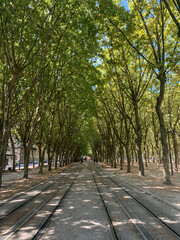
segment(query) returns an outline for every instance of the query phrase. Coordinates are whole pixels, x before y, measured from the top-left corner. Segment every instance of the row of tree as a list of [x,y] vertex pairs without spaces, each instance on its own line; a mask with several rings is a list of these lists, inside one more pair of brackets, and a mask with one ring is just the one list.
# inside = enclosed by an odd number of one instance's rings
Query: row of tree
[[39,147],[40,173],[43,173],[43,164],[44,152],[48,151],[48,166],[50,171],[53,156],[56,156],[56,168],[58,156],[60,160],[68,161],[75,160],[92,149],[92,153],[102,157],[115,166],[118,152],[121,159],[121,169],[126,155],[128,170],[130,172],[130,162],[137,158],[140,174],[144,176],[144,160],[157,153],[159,160],[163,162],[165,172],[164,177],[165,183],[170,184],[169,161],[169,156],[172,147],[175,158],[176,168],[178,163],[179,121],[179,62],[180,58],[179,37],[179,1],[175,0],[171,2],[160,0],[152,0],[148,1],[134,0],[129,4],[129,10],[125,9],[117,0],[86,0],[82,2],[75,0],[55,0],[51,1],[21,0],[14,2],[10,0],[1,0],[0,5],[1,12],[0,37],[0,87],[1,91],[0,106],[0,186],[2,179],[2,174],[8,141],[17,138],[24,148],[24,177],[28,179],[28,167],[30,150],[35,143]]
[[178,169],[179,157],[178,158],[180,109],[179,100],[180,87],[179,85],[180,79],[179,64],[180,58],[179,35],[171,14],[173,9],[174,18],[179,21],[179,12],[180,8],[179,1],[173,1],[168,5],[168,1],[143,1],[133,0],[129,5],[129,14],[121,7],[117,1],[107,1],[109,4],[109,9],[104,9],[103,3],[98,5],[104,19],[106,19],[104,34],[101,43],[104,52],[100,55],[101,63],[98,67],[101,72],[101,84],[98,85],[96,90],[98,98],[97,104],[97,108],[102,110],[96,115],[96,124],[99,131],[93,148],[96,154],[103,157],[107,162],[116,167],[117,153],[121,160],[120,163],[122,169],[125,155],[127,160],[127,171],[130,172],[130,163],[137,159],[139,166],[139,171],[140,175],[144,176],[144,159],[147,167],[147,159],[154,158],[156,153],[157,162],[162,162],[164,167],[164,183],[171,184],[170,177],[169,162],[172,170],[172,153],[173,153],[176,171]]
[[[0,108],[0,187],[1,185],[3,167],[9,138],[16,139],[22,144],[24,152],[24,178],[28,178],[28,170],[30,151],[35,143],[39,149],[40,173],[43,172],[43,161],[45,150],[48,154],[48,167],[50,171],[53,157],[56,156],[56,168],[58,156],[66,162],[78,159],[86,145],[87,140],[83,141],[84,135],[83,128],[84,122],[88,117],[88,109],[93,108],[90,103],[93,82],[96,77],[96,70],[91,60],[96,53],[98,47],[97,28],[93,19],[92,10],[96,5],[96,1],[85,1],[82,3],[76,0],[70,1],[65,0],[63,1],[55,0],[51,1],[21,0],[15,2],[3,0],[0,4],[1,11],[0,36],[0,87],[1,91]],[[90,105],[87,110],[87,105]]]

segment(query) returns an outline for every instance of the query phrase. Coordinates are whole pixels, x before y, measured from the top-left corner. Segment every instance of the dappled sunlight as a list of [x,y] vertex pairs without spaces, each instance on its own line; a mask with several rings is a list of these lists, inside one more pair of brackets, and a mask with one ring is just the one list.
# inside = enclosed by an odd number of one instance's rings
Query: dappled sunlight
[[107,193],[109,192],[101,194],[110,198],[114,197],[113,196],[113,194],[111,193]]
[[169,224],[179,224],[179,221],[175,221],[168,219],[164,217],[160,217],[161,220]]
[[89,224],[89,226],[80,226],[82,228],[87,228],[88,227],[88,229],[97,227],[106,228],[106,225],[105,225],[100,222],[95,221],[91,220],[79,220],[81,221],[76,221],[72,223],[72,226],[75,226],[85,224]]
[[66,225],[67,223],[68,225],[70,221],[71,222],[73,218],[71,217],[67,217],[69,218],[63,218],[59,220],[61,222]]
[[36,215],[37,219],[39,216],[39,218],[43,218],[47,217],[50,213],[50,211],[43,211],[45,212],[41,212]]
[[55,207],[57,204],[58,203],[49,203],[48,206]]
[[14,203],[20,203],[26,200],[25,198],[20,198],[22,199],[15,199],[11,201],[12,206]]
[[24,231],[22,230],[27,231],[29,231],[30,229],[30,231],[36,228],[32,227],[28,226],[30,227],[24,227],[20,230]]
[[75,208],[74,206],[70,206],[69,209],[71,210]]
[[33,196],[38,194],[42,191],[36,190],[32,190],[29,192],[25,193],[25,195],[29,196]]
[[32,235],[32,231],[35,229],[29,228],[30,229],[27,228],[25,229],[24,229],[20,232],[17,233],[17,236],[14,236],[10,239],[14,240],[18,239],[19,240],[30,239]]
[[174,216],[179,217],[180,217],[180,213],[178,213]]
[[138,219],[131,218],[130,220],[129,218],[129,222],[130,222],[134,224],[139,224],[139,223],[143,225],[146,224]]
[[117,192],[120,190],[122,190],[122,188],[118,187],[114,187],[110,188],[114,191],[118,191]]
[[[96,236],[108,236],[108,222],[104,212],[103,205],[95,184],[93,180],[91,169],[88,169],[89,173],[85,172],[85,168],[75,181],[73,185],[59,207],[55,212],[51,222],[46,233],[42,238],[43,239],[105,239],[106,238],[99,238]],[[137,185],[143,188],[140,192],[138,187],[134,191],[132,186],[135,181],[133,178],[125,181],[121,181],[121,178],[117,178],[118,169],[115,174],[112,169],[108,168],[109,176],[114,178],[121,185],[119,186],[114,183],[109,183],[110,190],[106,184],[106,182],[110,182],[105,174],[98,175],[98,171],[94,174],[97,180],[97,184],[113,220],[113,225],[120,231],[129,231],[129,229],[135,229],[133,225],[137,225],[140,224],[145,227],[152,227],[156,231],[161,231],[162,226],[152,219],[152,217],[148,217],[135,205],[133,205],[132,197],[122,191],[126,190],[135,197],[139,196],[146,201],[145,195],[150,201],[146,203],[148,204],[152,202],[153,195],[147,196],[145,194],[147,189],[147,193],[153,190],[156,191],[161,192],[165,190],[169,191],[172,187],[152,181],[153,179],[147,179],[143,182],[138,176]],[[31,239],[33,234],[37,231],[38,227],[49,215],[61,198],[69,183],[65,183],[60,187],[60,191],[55,194],[52,200],[51,200],[43,207],[40,210],[27,225],[21,228],[19,232],[15,234],[16,236],[14,240],[19,239],[17,240]],[[13,200],[11,204],[17,205],[29,199],[40,192],[38,189],[32,189],[32,191],[25,193],[19,198]],[[115,198],[124,199],[124,203],[127,203],[128,207],[135,213],[129,219],[123,211],[124,205],[118,204]],[[178,218],[180,217],[180,213],[176,211],[175,218],[169,220],[166,214],[161,214],[161,219],[167,223],[173,225],[179,224]],[[45,199],[48,198],[46,194],[50,193],[51,194],[53,190],[47,189],[41,196],[33,200],[34,205],[39,203],[41,197]],[[74,179],[74,176],[69,176],[70,181]],[[131,187],[127,186],[128,181],[131,182]],[[134,218],[137,212],[137,216],[140,220]],[[157,209],[163,213],[163,209]],[[175,205],[180,207],[179,202]],[[179,189],[173,188],[176,192]],[[125,187],[120,187],[123,183]],[[152,204],[152,208],[157,206]],[[116,193],[114,196],[112,192]]]
[[114,221],[113,220],[113,225],[117,227],[118,226],[120,226],[128,224],[130,222],[128,220],[120,221],[116,221],[118,220]]
[[125,199],[132,199],[132,197],[127,195],[122,197]]

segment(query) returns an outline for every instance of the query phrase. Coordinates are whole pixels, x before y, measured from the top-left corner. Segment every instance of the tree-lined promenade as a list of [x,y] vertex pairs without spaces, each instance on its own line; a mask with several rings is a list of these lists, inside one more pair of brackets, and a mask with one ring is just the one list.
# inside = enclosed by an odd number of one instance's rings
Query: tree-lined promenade
[[51,171],[52,160],[55,156],[55,167],[58,168],[57,161],[67,163],[80,160],[82,154],[92,154],[100,160],[115,167],[117,162],[120,161],[120,166],[123,170],[125,160],[127,164],[127,171],[131,172],[131,165],[136,160],[139,165],[139,174],[144,177],[144,163],[146,167],[151,159],[155,164],[163,163],[164,169],[164,182],[170,185],[170,170],[178,170],[179,156],[180,112],[180,73],[179,62],[180,58],[179,35],[180,16],[179,12],[180,6],[178,0],[170,1],[145,1],[133,0],[129,5],[129,10],[126,10],[121,2],[113,0],[60,1],[56,0],[50,1],[23,0],[14,2],[2,0],[0,4],[1,17],[0,32],[0,87],[1,91],[0,106],[0,186],[7,148],[9,140],[21,143],[24,153],[24,178],[28,178],[28,169],[30,152],[34,144],[39,148],[39,173],[43,174],[44,152],[48,152],[48,167]]

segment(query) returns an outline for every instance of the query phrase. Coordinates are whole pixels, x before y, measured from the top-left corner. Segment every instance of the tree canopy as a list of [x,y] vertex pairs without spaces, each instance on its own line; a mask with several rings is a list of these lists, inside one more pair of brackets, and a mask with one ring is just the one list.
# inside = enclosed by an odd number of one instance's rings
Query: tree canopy
[[103,161],[115,167],[120,163],[120,170],[127,164],[127,172],[131,171],[131,165],[136,161],[139,166],[139,175],[145,176],[144,168],[150,160],[164,165],[164,182],[170,185],[170,166],[178,171],[179,155],[179,139],[180,129],[179,122],[180,114],[179,110],[180,72],[179,67],[180,55],[179,36],[180,28],[179,1],[151,0],[146,1],[136,0],[129,1],[129,9],[123,6],[123,2],[115,0],[86,0],[82,1],[72,0],[48,0],[44,1],[30,0],[22,0],[16,1],[2,0],[0,4],[1,15],[0,20],[0,87],[1,91],[0,110],[0,186],[8,142],[9,138],[19,141],[24,150],[24,177],[28,179],[28,168],[30,151],[34,145],[38,145],[40,174],[43,170],[44,152],[48,152],[48,166],[50,171],[53,158],[61,163],[65,164],[71,161],[78,161],[82,155],[93,155]]

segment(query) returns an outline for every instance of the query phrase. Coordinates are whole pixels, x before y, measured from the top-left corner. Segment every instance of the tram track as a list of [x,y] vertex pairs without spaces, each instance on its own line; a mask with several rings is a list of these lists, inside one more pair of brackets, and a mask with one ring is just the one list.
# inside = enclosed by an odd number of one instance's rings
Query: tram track
[[[114,178],[116,179],[116,180],[124,183],[124,185],[129,185],[127,186],[134,188],[132,189],[136,189],[139,193],[139,191],[144,194],[153,196],[153,198],[157,198],[155,199],[159,200],[164,203],[175,209],[176,211],[180,211],[180,207],[165,199],[163,199],[155,194],[152,194],[154,193],[147,191],[149,190],[145,190],[142,188],[129,182],[128,181],[123,179],[123,178],[119,176]],[[101,170],[103,169],[99,168],[100,171],[103,171]],[[123,188],[126,189],[126,187]]]
[[[74,188],[70,191],[74,182],[77,178],[83,167],[79,165],[67,171],[63,175],[54,177],[49,181],[45,181],[37,191],[37,188],[33,188],[35,192],[30,191],[29,194],[31,194],[27,200],[23,202],[24,194],[19,198],[14,198],[14,201],[22,201],[16,210],[9,212],[0,223],[0,235],[0,240],[17,240],[31,239],[36,240],[45,237],[48,231],[53,229],[54,218],[53,216],[60,213],[65,212],[62,204],[70,202],[70,208],[66,207],[66,209],[73,209],[73,206],[71,202],[72,196],[67,197],[69,190],[72,194],[77,189],[83,193],[82,189],[77,186],[81,185],[85,189],[85,182],[90,183],[92,180],[92,187],[96,189],[94,192],[99,200],[100,205],[93,205],[95,208],[100,206],[102,217],[106,226],[107,236],[112,240],[171,240],[180,239],[179,233],[172,229],[165,223],[150,209],[149,210],[142,198],[138,198],[137,188],[133,193],[133,187],[128,189],[114,176],[106,173],[99,166],[89,162],[85,168],[89,169],[90,178],[86,180],[86,174],[84,177],[84,181],[80,176],[81,181],[75,181],[76,188]],[[92,203],[87,197],[83,197],[83,203],[88,201],[91,205]],[[3,204],[0,208],[0,212],[5,205]],[[12,203],[9,200],[7,204]],[[82,173],[86,173],[85,169]],[[153,201],[152,197],[149,201]],[[75,226],[73,222],[71,226]],[[85,228],[89,226],[81,226]],[[77,221],[72,220],[77,224]],[[6,228],[3,228],[3,223]]]
[[[124,187],[121,183],[120,185],[118,180],[118,182],[111,177],[106,174],[99,166],[98,169],[104,176],[105,176],[117,186],[119,187],[133,199],[141,206],[146,210],[161,224],[171,232],[173,233],[176,238],[180,240],[180,233],[175,230],[168,224],[164,221],[163,222],[163,218],[158,216],[151,208],[149,208],[147,204],[140,199],[137,198],[138,194],[133,192],[132,189],[134,188],[139,190],[145,193],[142,189],[138,188],[135,186],[131,184],[130,184],[126,181],[121,181],[123,182],[127,183],[125,184],[131,186],[131,190],[126,187]],[[167,208],[170,207],[174,208],[175,207],[171,205],[167,202],[160,199],[161,200],[160,201],[167,205]],[[151,198],[155,198],[155,199],[159,200],[156,196],[152,195],[151,194]],[[176,211],[178,211],[180,215],[180,213],[179,209],[175,208]]]
[[95,174],[92,174],[94,182],[100,197],[101,201],[103,205],[103,206],[106,216],[108,223],[108,228],[111,240],[119,240],[119,238],[116,231],[112,220],[107,206],[104,200],[99,187],[98,188],[98,184],[94,175]]
[[21,192],[15,194],[8,198],[1,201],[0,202],[0,209],[1,207],[2,206],[13,200],[15,200],[15,199],[20,197],[27,193],[33,191],[31,190],[37,189],[37,188],[42,186],[43,185],[52,181],[57,178],[57,176],[64,174],[64,173],[69,171],[69,170],[73,169],[72,165],[71,167],[64,170],[60,173],[54,176],[49,178],[49,179],[42,182],[29,188],[28,188],[25,190]]
[[[35,227],[35,230],[32,231],[33,236],[27,239],[38,239],[38,236],[42,233],[42,229],[43,229],[49,224],[47,224],[50,220],[52,218],[53,214],[59,206],[70,189],[73,184],[75,180],[78,176],[82,168],[78,168],[74,169],[74,167],[70,173],[65,175],[62,181],[62,176],[61,178],[57,180],[57,179],[51,184],[51,188],[55,184],[55,188],[50,191],[49,190],[49,194],[47,194],[40,199],[36,200],[36,205],[33,207],[28,211],[26,210],[24,216],[21,216],[19,220],[14,224],[12,224],[12,216],[13,213],[8,216],[4,220],[1,220],[1,230],[4,222],[5,226],[7,222],[10,218],[11,220],[11,226],[9,226],[7,230],[2,231],[1,235],[0,236],[0,240],[13,239],[17,239],[15,238],[21,239],[18,237],[16,237],[16,233],[20,232],[20,231],[23,227],[24,226],[28,226],[28,222],[31,221],[31,223],[35,222],[38,223],[39,227]],[[14,211],[15,216],[13,218],[16,219],[20,208],[17,209],[19,210]],[[40,217],[42,218],[40,224],[38,215],[41,216],[45,216],[44,218]],[[22,207],[21,205],[21,210],[22,212],[25,205],[24,203]],[[35,201],[35,195],[31,200]],[[40,193],[36,195],[37,198],[40,194]],[[30,199],[29,201],[28,199],[28,205],[29,203]],[[47,186],[46,189],[48,189]],[[11,216],[11,218],[8,217]],[[33,203],[32,206],[34,205]]]
[[[114,199],[125,213],[127,215],[129,219],[133,219],[134,225],[137,230],[140,234],[142,238],[142,239],[147,240],[160,239],[180,239],[180,235],[155,215],[155,214],[144,206],[143,207],[143,203],[140,203],[130,192],[109,176],[106,175],[100,168],[96,166],[93,170],[95,171],[97,175],[96,178],[99,178],[102,184],[108,188],[113,196]],[[149,220],[150,219],[154,218],[153,221],[156,222],[161,225],[163,229],[163,233],[161,235],[169,233],[170,238],[169,237],[161,238],[160,234],[159,233],[158,238],[151,229],[151,227],[148,227],[148,231],[145,227],[143,221],[138,218],[134,212],[134,209],[133,209],[126,204],[122,197],[121,198],[119,192],[120,190],[122,195],[122,191],[124,191],[126,195],[128,194],[130,198],[134,200],[143,208],[150,214]],[[106,205],[107,210],[108,208],[108,204],[104,201]],[[109,212],[108,214],[111,219],[111,213]],[[116,190],[118,186],[119,190]],[[101,192],[101,195],[103,195],[103,192]],[[127,196],[125,198],[129,198]],[[118,236],[118,232],[116,235]],[[120,239],[122,238],[118,238],[116,239]]]
[[[0,218],[0,224],[6,219],[16,212],[39,196],[41,194],[46,191],[54,185],[60,181],[62,181],[64,177],[72,172],[73,172],[73,168],[69,169],[67,169],[61,173],[43,182],[28,189],[24,192],[22,192],[16,196],[0,205],[0,213],[1,211]],[[63,174],[66,172],[66,175]],[[32,191],[34,191],[33,195],[32,192]],[[3,214],[1,213],[4,212]]]
[[103,194],[105,193],[101,190],[99,189],[102,187],[99,187],[97,182],[96,178],[100,178],[99,186],[102,182],[103,186],[107,186],[110,189],[114,199],[123,210],[125,213],[129,218],[130,219],[136,219],[136,223],[134,225],[137,230],[141,235],[143,240],[154,240],[151,235],[147,232],[141,224],[140,222],[130,209],[128,208],[126,204],[120,201],[116,195],[109,186],[110,185],[106,184],[99,174],[95,178],[95,174],[93,174],[94,181],[99,193],[101,200],[103,204],[104,209],[107,216],[108,222],[110,223],[109,230],[111,238],[111,239],[116,240],[114,239],[119,240],[124,238],[121,238],[121,232],[120,234],[114,225],[114,220],[112,217],[111,211],[108,206],[108,201],[104,199]]

